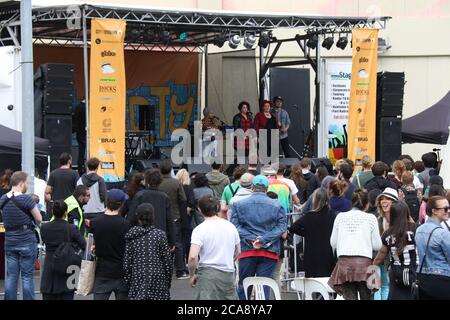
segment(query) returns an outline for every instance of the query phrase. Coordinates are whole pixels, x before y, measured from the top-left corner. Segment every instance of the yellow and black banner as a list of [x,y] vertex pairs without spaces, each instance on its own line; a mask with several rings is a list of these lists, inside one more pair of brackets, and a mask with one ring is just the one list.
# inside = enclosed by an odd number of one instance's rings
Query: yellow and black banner
[[376,130],[376,93],[377,71],[378,29],[357,29],[352,31],[352,72],[350,94],[348,126],[348,158],[352,159],[355,163],[355,170],[361,169],[361,159],[364,155],[368,155],[375,160]]
[[97,157],[101,162],[98,173],[107,182],[116,182],[124,180],[125,166],[125,123],[126,101],[126,88],[124,54],[124,41],[126,26],[126,22],[122,20],[108,19],[93,19],[91,23],[90,85],[89,114],[89,148],[90,152],[89,157]]

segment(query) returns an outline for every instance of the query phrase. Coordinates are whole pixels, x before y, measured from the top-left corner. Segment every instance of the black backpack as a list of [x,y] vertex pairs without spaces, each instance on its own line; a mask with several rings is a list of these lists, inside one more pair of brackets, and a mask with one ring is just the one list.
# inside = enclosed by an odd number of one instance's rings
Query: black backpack
[[67,241],[60,244],[57,248],[53,255],[53,272],[58,274],[67,275],[67,270],[69,266],[74,265],[81,266],[81,257],[76,253],[70,240],[70,236],[69,232],[70,224],[67,227]]
[[410,214],[414,221],[417,222],[419,218],[419,214],[420,204],[419,200],[417,196],[417,190],[408,191],[404,188],[401,188],[402,192],[403,192],[405,197],[404,200],[408,206],[410,211]]

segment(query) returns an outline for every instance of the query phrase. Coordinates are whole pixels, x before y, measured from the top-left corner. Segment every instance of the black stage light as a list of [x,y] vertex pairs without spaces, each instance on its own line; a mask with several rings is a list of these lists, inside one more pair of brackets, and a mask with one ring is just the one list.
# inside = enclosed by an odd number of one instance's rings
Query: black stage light
[[336,48],[337,47],[343,50],[345,49],[348,43],[348,38],[346,37],[340,37],[337,42],[336,44]]
[[168,44],[169,43],[171,39],[170,32],[166,30],[163,30],[161,33],[161,39],[160,37],[161,41],[165,44]]
[[322,43],[322,47],[327,48],[325,49],[330,50],[334,43],[334,39],[331,35],[331,37],[328,37],[324,39]]
[[224,44],[226,40],[226,36],[222,33],[217,35],[216,36],[213,41],[213,44],[218,47],[220,48],[223,47]]
[[269,33],[265,32],[263,33],[261,33],[259,41],[259,46],[264,47],[262,48],[267,48],[270,42],[270,37]]
[[318,36],[317,34],[313,34],[308,40],[306,44],[309,48],[314,49],[317,47],[318,41]]

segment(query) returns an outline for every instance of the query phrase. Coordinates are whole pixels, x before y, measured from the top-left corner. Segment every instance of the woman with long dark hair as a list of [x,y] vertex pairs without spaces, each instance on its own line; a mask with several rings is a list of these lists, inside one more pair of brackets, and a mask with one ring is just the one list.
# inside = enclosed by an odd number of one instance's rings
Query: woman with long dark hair
[[297,220],[293,224],[287,231],[305,237],[304,259],[305,263],[305,273],[306,277],[329,277],[333,271],[336,261],[329,241],[332,231],[334,221],[336,217],[336,212],[329,207],[327,192],[322,189],[316,189],[312,195],[313,200],[313,209],[302,216]]
[[389,289],[388,300],[412,300],[411,289],[411,285],[415,278],[415,273],[417,265],[416,246],[414,237],[415,235],[415,224],[410,218],[408,205],[404,201],[393,202],[390,208],[390,223],[388,229],[382,234],[382,241],[383,245],[376,257],[373,264],[378,266],[384,263],[385,256],[389,254],[390,259],[389,272]]
[[[240,112],[233,117],[233,126],[235,130],[242,129],[246,133],[249,129],[253,128],[253,115],[250,110],[250,104],[246,101],[241,101],[238,106],[239,111]],[[244,141],[236,138],[234,144],[235,149],[240,150],[244,149],[246,155],[248,155],[249,147],[249,139],[247,136]]]
[[125,217],[128,213],[129,209],[129,205],[133,199],[136,194],[140,191],[145,189],[145,178],[144,173],[138,172],[134,174],[133,174],[131,178],[130,182],[126,190],[124,191],[128,194],[128,198],[121,210],[121,215]]
[[302,205],[308,200],[305,196],[305,191],[308,185],[308,183],[305,179],[303,175],[302,169],[299,163],[295,164],[291,167],[291,172],[289,178],[294,181],[295,184],[298,190],[297,195]]

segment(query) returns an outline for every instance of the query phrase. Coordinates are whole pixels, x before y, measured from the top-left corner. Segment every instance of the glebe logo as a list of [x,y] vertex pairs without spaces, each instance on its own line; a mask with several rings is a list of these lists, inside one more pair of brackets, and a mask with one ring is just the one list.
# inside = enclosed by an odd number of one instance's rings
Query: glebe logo
[[368,58],[364,57],[361,57],[359,60],[359,63],[368,63],[369,59],[368,61]]
[[112,57],[116,56],[116,53],[113,51],[108,50],[107,52],[106,50],[101,52],[101,57]]

